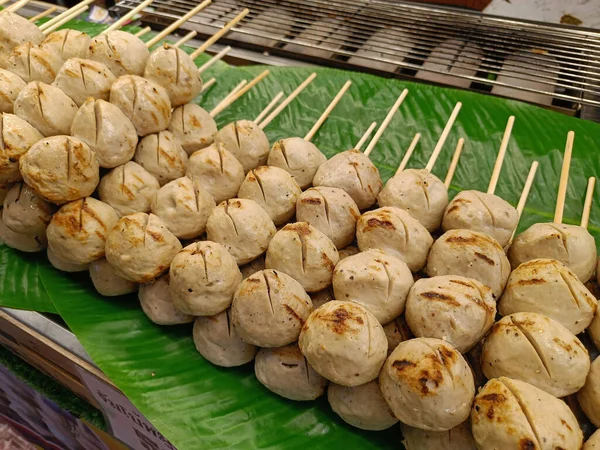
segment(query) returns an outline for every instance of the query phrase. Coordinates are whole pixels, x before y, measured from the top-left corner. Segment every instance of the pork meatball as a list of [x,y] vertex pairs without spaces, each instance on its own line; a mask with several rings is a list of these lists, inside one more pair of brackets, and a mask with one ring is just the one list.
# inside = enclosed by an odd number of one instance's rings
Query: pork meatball
[[87,143],[94,151],[100,167],[111,169],[128,162],[133,158],[138,141],[135,128],[131,122],[118,107],[104,100],[89,98],[79,109],[74,118],[71,128],[71,135]]
[[579,403],[585,414],[588,418],[596,427],[600,427],[600,358],[596,358],[592,363],[583,388],[578,392],[577,396]]
[[45,233],[44,234],[36,235],[16,233],[6,226],[3,220],[0,220],[0,241],[9,247],[10,247],[23,252],[36,252],[44,250],[47,246],[47,241]]
[[380,386],[384,397],[394,414],[402,423],[420,429],[432,431],[442,431],[449,430],[463,423],[469,416],[471,406],[475,393],[474,379],[468,363],[452,345],[439,339],[417,338],[399,344],[385,362],[379,378]]
[[7,69],[9,57],[13,49],[19,45],[28,42],[36,45],[41,43],[46,36],[41,32],[36,24],[29,22],[26,18],[14,13],[7,11],[3,11],[0,15],[0,69]]
[[406,305],[406,320],[412,332],[418,337],[425,337],[443,339],[451,343],[462,353],[466,353],[480,340],[486,335],[494,322],[496,311],[496,304],[490,289],[476,280],[452,275],[429,278],[422,278],[416,281],[409,294]]
[[102,35],[99,35],[93,38],[89,47],[89,58],[105,65],[118,77],[128,74],[142,76],[147,62],[151,54],[142,40],[130,33],[118,30],[114,30]]
[[378,195],[382,188],[382,184],[378,170],[368,157],[358,150],[353,149],[334,155],[332,158],[320,165],[314,177],[313,182],[313,186],[322,186],[335,187],[343,189],[353,198],[360,210],[364,210],[371,207],[376,203]]
[[314,144],[299,137],[292,137],[277,141],[269,151],[267,165],[278,167],[285,170],[291,174],[302,189],[305,189],[311,186],[316,173],[320,166],[328,160],[325,156]]
[[59,54],[50,52],[43,48],[30,42],[25,42],[12,50],[8,63],[8,70],[19,76],[24,81],[27,83],[34,81],[39,81],[50,85],[55,79],[63,63],[63,61]]
[[557,260],[547,259],[533,259],[518,266],[510,275],[506,288],[498,304],[499,311],[503,316],[519,312],[530,312],[542,314],[556,320],[576,335],[582,332],[592,323],[598,302],[587,288],[567,266]]
[[390,206],[402,209],[406,211],[417,220],[430,232],[438,230],[441,224],[444,211],[448,203],[448,191],[444,184],[441,180],[426,169],[407,169],[397,174],[389,180],[377,197],[379,206]]
[[213,316],[196,318],[193,331],[193,337],[196,348],[201,355],[213,364],[224,367],[234,367],[243,365],[253,360],[258,351],[258,348],[243,341],[237,333],[230,316],[230,310],[229,309]]
[[352,198],[342,189],[327,187],[315,187],[305,191],[299,196],[296,206],[296,219],[300,221],[309,223],[330,238],[338,250],[342,249],[351,244],[356,236],[356,223],[360,213],[358,207]]
[[5,69],[0,69],[0,113],[13,113],[13,104],[21,90],[26,86],[26,82],[17,75]]
[[360,429],[374,431],[380,431],[391,427],[399,421],[394,415],[384,399],[377,378],[367,383],[357,386],[350,387],[339,385],[334,383],[330,383],[327,393],[329,403],[333,411],[341,417],[344,421],[353,426]]
[[266,211],[257,203],[251,200],[234,198],[220,203],[211,213],[206,226],[207,238],[224,246],[231,255],[235,258],[238,265],[246,264],[259,257],[267,250],[269,243],[277,231],[275,226]]
[[129,161],[123,165],[117,167],[104,176],[100,182],[98,189],[99,196],[101,200],[111,205],[117,212],[121,216],[138,212],[149,212],[153,201],[160,188],[159,183],[154,176],[147,171],[141,166],[133,161]]
[[14,103],[14,113],[29,123],[45,136],[68,135],[74,118],[78,108],[71,98],[66,95],[61,89],[55,86],[36,81],[29,83],[21,90]]
[[77,58],[88,59],[91,40],[90,36],[86,33],[72,29],[62,29],[51,33],[41,42],[40,46],[45,52],[57,54],[63,61],[73,58]]
[[302,191],[290,174],[282,169],[276,167],[266,166],[262,166],[248,172],[238,191],[238,197],[253,200],[265,209],[275,224],[276,225],[281,225],[287,222],[294,217],[296,210],[296,203]]
[[159,189],[152,204],[152,212],[163,220],[171,232],[181,239],[191,239],[199,236],[205,232],[208,219],[216,205],[213,199],[197,180],[193,181],[186,177],[181,177],[165,185]]
[[19,169],[19,160],[34,144],[44,137],[32,126],[24,120],[12,114],[4,113],[0,115],[0,186],[5,186],[10,183],[18,181],[22,179]]
[[170,291],[170,276],[167,272],[151,282],[140,285],[139,288],[138,297],[143,311],[150,320],[159,325],[175,325],[189,323],[194,321],[194,316],[181,312],[174,306]]
[[134,213],[121,218],[109,233],[106,242],[106,258],[120,276],[128,280],[138,283],[146,283],[152,281],[166,271],[177,253],[181,250],[181,243],[167,228],[160,218],[152,214]]
[[191,244],[178,253],[172,261],[170,273],[170,290],[175,307],[185,313],[197,316],[211,316],[226,310],[231,304],[235,290],[242,280],[242,276],[235,260],[222,245],[208,240]]
[[596,430],[596,431],[585,443],[583,447],[583,450],[599,450],[600,448],[600,430]]
[[190,156],[186,176],[194,180],[198,180],[212,196],[217,204],[237,196],[238,191],[240,186],[244,180],[244,173],[243,168],[237,159],[229,152],[225,148],[222,144],[213,144],[208,147],[198,151]]
[[260,166],[264,166],[267,162],[269,151],[269,142],[267,136],[258,125],[251,121],[247,120],[242,120],[230,123],[219,130],[214,139],[216,143],[221,143],[240,161],[245,172],[247,172]]
[[330,239],[321,232],[306,222],[299,222],[286,225],[276,233],[269,244],[266,257],[266,267],[283,272],[291,276],[299,282],[307,292],[316,292],[327,288],[331,283],[335,266],[339,260],[339,254]]
[[403,443],[407,450],[477,450],[477,448],[472,433],[467,425],[463,424],[446,431],[437,432],[418,429],[402,424],[401,428],[404,439]]
[[433,245],[427,259],[426,273],[431,277],[443,275],[458,275],[474,279],[489,287],[496,299],[502,294],[510,273],[510,265],[502,247],[495,239],[485,234],[469,230],[452,230],[443,234]]
[[54,205],[42,199],[32,188],[25,184],[21,183],[16,183],[9,191],[3,203],[2,218],[6,226],[15,232],[19,233],[35,235],[43,235],[56,209]]
[[583,283],[589,281],[596,267],[597,256],[595,240],[585,228],[574,225],[547,223],[536,223],[515,238],[509,250],[508,255],[513,269],[517,267],[524,262],[537,258],[555,259],[563,263],[576,274]]
[[184,149],[189,155],[212,144],[218,131],[216,123],[209,113],[198,105],[191,103],[174,108],[168,130],[174,134],[180,142]]
[[166,130],[155,134],[148,135],[141,139],[135,152],[134,161],[142,166],[158,180],[161,186],[166,184],[185,175],[188,162],[188,155],[183,149],[178,141],[173,134]]
[[98,293],[104,296],[118,296],[136,292],[138,289],[138,284],[121,277],[110,263],[104,258],[100,258],[90,263],[89,268],[90,277]]
[[103,64],[95,61],[77,58],[71,58],[63,64],[54,81],[54,85],[58,87],[74,101],[79,107],[90,97],[97,99],[109,101],[111,87],[116,79],[115,75]]
[[502,377],[488,381],[475,398],[471,416],[472,432],[478,449],[495,448],[499,449],[520,448],[527,448],[545,450],[553,450],[558,448],[571,449],[580,449],[583,442],[583,435],[575,416],[563,401],[523,381]]
[[110,91],[110,102],[118,106],[131,121],[136,129],[138,136],[144,136],[161,131],[166,129],[171,119],[171,104],[166,90],[161,86],[151,81],[135,75],[125,75],[117,79],[112,85]]
[[364,384],[375,379],[379,373],[387,354],[387,341],[384,331],[377,319],[363,307],[355,303],[334,300],[327,303],[311,313],[302,328],[299,338],[299,347],[309,364],[321,375],[331,381],[340,385],[352,387]]
[[94,191],[99,181],[99,166],[94,153],[89,146],[77,138],[66,136],[56,136],[43,139],[34,144],[26,154],[22,156],[19,162],[20,170],[24,180],[31,187],[43,198],[54,203],[61,204],[91,195]]
[[291,344],[284,347],[274,348],[261,348],[255,358],[255,374],[258,381],[271,391],[287,399],[298,401],[307,401],[314,400],[324,394],[327,384],[327,380],[314,371],[300,351],[297,344]]
[[75,264],[58,257],[48,246],[47,251],[47,257],[51,265],[55,268],[61,271],[71,273],[88,271],[89,267],[89,264]]
[[380,248],[404,261],[412,272],[416,272],[422,269],[425,265],[429,251],[433,243],[433,239],[426,228],[422,225],[407,212],[396,207],[384,207],[362,214],[357,221],[357,239],[360,250],[364,251],[374,248]]

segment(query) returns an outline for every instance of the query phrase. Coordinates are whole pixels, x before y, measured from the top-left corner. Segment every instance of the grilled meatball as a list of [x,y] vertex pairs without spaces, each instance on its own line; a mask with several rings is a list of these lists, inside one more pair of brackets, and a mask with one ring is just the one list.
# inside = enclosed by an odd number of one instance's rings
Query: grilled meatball
[[115,30],[93,38],[89,47],[89,58],[105,65],[118,77],[128,74],[142,76],[150,54],[144,42],[140,39],[132,34],[119,30]]
[[136,292],[138,289],[138,284],[121,277],[105,258],[100,258],[90,263],[89,268],[90,277],[98,293],[104,296],[118,296]]
[[14,232],[6,226],[3,220],[0,220],[0,241],[9,247],[16,249],[23,252],[37,252],[43,250],[47,247],[47,241],[45,233],[38,235],[23,234]]
[[240,161],[245,172],[266,164],[269,151],[269,142],[266,135],[258,125],[251,121],[247,120],[242,120],[230,123],[219,130],[215,137],[215,142],[224,144],[227,149]]
[[404,439],[403,443],[407,450],[477,450],[477,448],[472,433],[467,425],[463,424],[446,431],[437,432],[418,429],[402,424],[401,428]]
[[39,81],[50,85],[55,79],[64,61],[58,53],[49,52],[45,49],[30,42],[26,42],[13,49],[9,58],[7,69],[17,75],[27,83],[34,81]]
[[63,64],[54,81],[54,85],[58,87],[65,93],[79,106],[83,105],[90,97],[97,99],[108,101],[110,96],[111,87],[116,80],[115,75],[103,64],[95,61],[77,58],[71,58]]
[[292,137],[277,141],[269,151],[267,164],[270,166],[275,166],[285,170],[291,174],[302,189],[305,189],[311,186],[316,173],[320,166],[328,160],[325,156],[314,144],[299,137]]
[[31,147],[43,137],[36,129],[24,120],[12,114],[2,113],[0,116],[0,186],[5,186],[10,183],[18,181],[22,178],[19,169],[19,160]]
[[53,53],[57,55],[64,61],[73,58],[77,58],[88,59],[91,40],[89,35],[81,31],[70,29],[62,29],[51,33],[41,42],[40,47],[48,53]]
[[17,75],[5,69],[0,69],[0,113],[13,113],[13,104],[21,90],[25,87],[26,82]]
[[596,427],[600,427],[600,358],[596,358],[591,365],[585,384],[582,389],[578,392],[577,397],[581,407],[588,418]]
[[166,184],[185,175],[189,158],[179,142],[171,132],[165,130],[158,133],[148,135],[141,139],[139,143],[133,160],[142,166],[158,180],[161,186]]
[[3,203],[2,218],[6,226],[15,232],[19,233],[35,235],[43,235],[56,209],[54,205],[44,200],[29,186],[23,183],[17,183],[11,187]]
[[171,121],[168,126],[168,130],[173,133],[180,142],[184,149],[189,155],[212,144],[218,131],[216,123],[209,113],[198,105],[193,103],[189,103],[178,107],[173,110]]
[[168,272],[150,282],[140,285],[139,289],[138,296],[142,309],[148,318],[153,322],[159,325],[175,325],[189,323],[194,321],[194,316],[179,311],[174,305],[170,291],[170,276]]
[[12,12],[4,11],[0,15],[0,68],[5,69],[8,67],[8,62],[10,54],[14,48],[23,43],[30,42],[35,45],[39,44],[44,40],[45,36],[34,23],[29,22],[26,18]]
[[585,443],[583,447],[583,450],[599,450],[600,448],[600,430],[597,430]]

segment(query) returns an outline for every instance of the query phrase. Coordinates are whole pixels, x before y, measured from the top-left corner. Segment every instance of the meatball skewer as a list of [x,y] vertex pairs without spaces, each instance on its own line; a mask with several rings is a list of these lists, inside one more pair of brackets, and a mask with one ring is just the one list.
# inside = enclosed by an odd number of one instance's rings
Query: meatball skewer
[[28,20],[33,23],[34,23],[52,14],[58,10],[57,6],[53,6],[36,15],[29,18]]

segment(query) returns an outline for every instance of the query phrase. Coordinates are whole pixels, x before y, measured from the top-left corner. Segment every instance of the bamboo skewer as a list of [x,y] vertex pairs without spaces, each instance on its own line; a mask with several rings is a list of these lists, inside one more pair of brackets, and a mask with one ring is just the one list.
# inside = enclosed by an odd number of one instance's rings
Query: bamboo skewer
[[449,118],[435,147],[425,168],[430,172],[432,172],[434,166],[439,156],[444,145],[451,130],[462,107],[462,103],[458,102],[455,106]]
[[256,118],[254,121],[254,123],[258,124],[275,106],[277,103],[283,96],[284,95],[282,91],[280,91],[269,103],[261,112]]
[[246,8],[232,20],[226,24],[216,33],[212,36],[206,41],[196,50],[190,55],[193,59],[197,58],[201,54],[203,53],[212,45],[245,17],[249,13],[249,9]]
[[139,37],[141,37],[151,31],[151,27],[148,26],[135,33],[134,36]]
[[416,133],[403,158],[400,164],[395,173],[395,175],[403,171],[406,167],[419,141],[421,137],[421,133]]
[[46,10],[28,19],[31,22],[35,22],[53,13],[59,9],[55,6],[52,6]]
[[580,226],[587,229],[589,222],[591,211],[592,204],[596,181],[596,177],[589,177],[588,182],[582,215]]
[[120,28],[127,23],[127,22],[141,11],[151,4],[155,0],[146,0],[141,3],[136,7],[124,15],[116,21],[110,26],[99,34],[103,35]]
[[197,31],[191,31],[185,35],[175,43],[171,47],[179,48],[197,35]]
[[65,17],[70,15],[74,11],[79,10],[92,3],[95,0],[84,0],[76,5],[64,11],[60,14],[51,19],[47,22],[39,26],[40,31],[44,31],[63,19]]
[[372,122],[360,139],[356,145],[353,148],[360,151],[362,147],[366,142],[377,125],[377,122]]
[[[528,176],[524,185],[523,190],[519,199],[517,207],[517,225],[519,222],[526,205],[529,195],[532,186],[534,181],[539,164],[537,161],[534,161],[531,166]],[[511,245],[517,230],[516,226],[507,246],[508,247]]]
[[4,10],[10,12],[15,13],[20,9],[27,5],[30,1],[31,0],[19,0],[8,7]]
[[205,83],[204,83],[202,87],[201,92],[202,93],[209,89],[210,87],[216,83],[216,79],[214,77],[210,79]]
[[222,59],[231,49],[231,48],[232,47],[228,46],[222,50],[201,66],[199,67],[198,71],[200,74],[202,73],[218,61]]
[[561,173],[558,192],[557,200],[553,222],[556,224],[562,223],[569,175],[570,166],[575,135],[573,131],[569,131],[567,138]]
[[244,95],[257,84],[270,74],[270,70],[267,69],[257,76],[235,94],[229,96],[224,102],[213,109],[210,114],[213,118]]
[[373,149],[379,140],[381,136],[393,118],[396,112],[399,108],[408,94],[408,89],[404,89],[388,113],[375,134],[373,138],[367,147],[364,152],[367,156],[371,153]]
[[63,25],[77,17],[89,9],[87,5],[77,10],[73,11],[68,15],[64,17],[60,20],[51,26],[42,31],[43,35],[48,35]]
[[323,124],[337,105],[347,90],[351,87],[352,83],[349,79],[343,86],[333,99],[307,134],[304,138],[305,140],[310,141],[318,131]]
[[510,116],[507,122],[505,130],[498,154],[496,160],[495,164],[489,184],[487,192],[489,194],[494,194],[496,189],[506,152],[511,135],[514,122],[515,118],[514,116]]
[[[0,0],[0,6],[2,6],[9,2],[11,0]],[[1,15],[2,11],[6,11],[6,9],[5,9],[1,11],[0,12]]]
[[205,0],[183,16],[163,30],[146,43],[146,45],[149,49],[151,47],[160,41],[165,37],[178,28],[178,27],[203,10],[211,4],[211,0]]
[[277,108],[269,114],[267,118],[263,120],[264,121],[258,125],[262,130],[291,102],[315,79],[317,75],[316,73],[313,73],[302,82]]
[[449,188],[451,184],[464,146],[464,142],[465,142],[464,138],[459,138],[459,139],[454,152],[444,183],[446,189],[450,189]]

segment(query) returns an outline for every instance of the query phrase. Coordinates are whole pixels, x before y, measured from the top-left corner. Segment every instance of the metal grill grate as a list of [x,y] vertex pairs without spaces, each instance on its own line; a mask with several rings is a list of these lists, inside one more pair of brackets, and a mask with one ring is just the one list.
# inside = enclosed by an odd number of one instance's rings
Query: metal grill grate
[[[542,105],[575,112],[585,105],[600,107],[600,33],[589,30],[499,18],[460,10],[378,0],[214,0],[212,5],[183,26],[209,36],[246,6],[251,12],[227,37],[228,41],[239,45],[317,62],[324,64],[411,78],[521,99]],[[176,19],[191,9],[196,3],[188,0],[155,0],[153,12],[144,17],[144,21],[164,24]],[[116,7],[130,9],[139,4],[139,0],[123,0]]]

